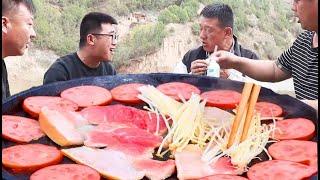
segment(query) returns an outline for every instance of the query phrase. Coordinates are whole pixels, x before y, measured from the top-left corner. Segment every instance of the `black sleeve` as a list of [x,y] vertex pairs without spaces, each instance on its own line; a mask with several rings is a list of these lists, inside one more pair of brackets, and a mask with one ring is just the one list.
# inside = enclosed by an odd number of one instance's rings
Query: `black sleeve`
[[4,61],[2,58],[2,102],[11,95],[10,92],[8,80],[8,78],[6,66]]
[[44,75],[43,82],[43,84],[47,84],[59,81],[65,81],[69,79],[68,77],[68,73],[67,72],[63,66],[63,65],[57,62],[55,62],[46,72]]
[[116,75],[117,73],[115,68],[111,63],[112,75]]
[[191,52],[193,50],[189,50],[183,57],[182,62],[186,67],[187,68],[187,72],[190,73],[191,71],[191,61],[192,63],[191,56],[190,58]]
[[243,57],[251,59],[258,60],[259,58],[257,54],[252,51],[248,49],[246,49],[242,47],[241,48],[241,57]]
[[259,58],[257,54],[253,52],[252,53],[251,58],[249,59],[253,59],[258,60]]

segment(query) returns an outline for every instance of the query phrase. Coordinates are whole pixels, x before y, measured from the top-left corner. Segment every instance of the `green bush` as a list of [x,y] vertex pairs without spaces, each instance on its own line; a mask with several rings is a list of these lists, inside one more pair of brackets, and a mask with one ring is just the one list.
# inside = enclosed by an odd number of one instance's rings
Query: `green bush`
[[201,35],[200,34],[200,25],[197,23],[193,23],[191,27],[192,33],[197,36]]
[[118,67],[122,65],[126,65],[130,63],[130,60],[134,59],[138,57],[156,52],[162,45],[163,44],[163,40],[165,37],[167,33],[165,30],[165,26],[161,23],[156,23],[158,24],[150,24],[137,26],[133,28],[128,37],[127,37],[122,41],[118,43],[116,51],[113,60],[115,66]]
[[[233,9],[235,21],[234,32],[237,36],[246,32],[250,26],[246,16],[253,14],[258,18],[258,27],[263,31],[273,35],[278,49],[287,49],[289,41],[286,35],[281,32],[287,30],[296,36],[302,31],[300,25],[289,22],[293,15],[288,4],[282,0],[221,0],[106,0],[34,0],[37,10],[35,21],[35,28],[37,36],[34,42],[37,47],[52,50],[59,55],[63,55],[76,50],[78,45],[79,37],[79,27],[82,17],[87,13],[91,11],[98,11],[107,13],[116,17],[130,14],[135,11],[152,11],[152,14],[157,15],[160,8],[158,20],[162,25],[157,25],[160,35],[155,35],[152,28],[145,27],[137,30],[142,31],[141,34],[145,32],[145,37],[136,32],[130,33],[130,37],[124,41],[119,43],[116,53],[115,59],[127,62],[132,59],[155,51],[156,47],[160,47],[164,37],[164,25],[170,23],[183,23],[194,20],[200,3],[207,5],[212,3],[221,2],[229,5]],[[198,35],[200,27],[195,23],[191,26],[193,34]],[[273,18],[270,14],[271,10],[271,5],[273,5],[273,12],[276,12],[277,17]],[[147,32],[141,29],[147,29],[151,32]]]
[[186,2],[183,5],[183,9],[187,12],[188,16],[190,19],[191,21],[193,17],[196,17],[198,8],[199,6],[199,2],[195,0],[190,0]]
[[160,14],[158,18],[158,21],[164,24],[173,23],[177,23],[179,22],[179,18],[168,9],[164,9],[166,10],[163,10]]
[[59,55],[63,55],[67,54],[76,50],[78,46],[79,36],[79,28],[81,20],[86,13],[90,10],[86,6],[89,2],[89,0],[85,0],[80,3],[74,0],[61,1],[57,0],[52,0],[47,3],[47,1],[39,0],[34,0],[35,5],[37,9],[35,17],[35,28],[37,35],[37,37],[34,42],[36,46],[45,49],[50,49],[54,51]]
[[173,5],[172,5],[168,7],[162,11],[161,12],[158,18],[159,21],[165,24],[172,23],[185,23],[192,20],[196,15],[196,14],[199,4],[197,1],[193,0],[191,0],[184,2],[181,6]]

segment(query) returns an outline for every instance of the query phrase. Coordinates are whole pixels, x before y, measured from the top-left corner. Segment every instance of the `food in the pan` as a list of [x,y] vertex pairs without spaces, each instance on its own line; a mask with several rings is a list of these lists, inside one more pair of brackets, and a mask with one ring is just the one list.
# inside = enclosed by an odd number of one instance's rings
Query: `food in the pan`
[[[106,124],[120,125],[120,124],[139,128],[144,129],[152,133],[164,134],[166,131],[166,126],[164,121],[162,117],[157,116],[155,113],[151,113],[147,111],[124,105],[116,104],[117,105],[101,106],[97,106],[85,108],[80,112],[82,116],[86,119],[92,124]],[[156,119],[159,118],[159,120]]]
[[258,156],[261,152],[266,151],[265,147],[269,140],[269,134],[274,131],[275,126],[269,126],[261,123],[261,120],[259,114],[254,113],[254,109],[260,90],[260,86],[254,85],[251,83],[245,83],[241,97],[241,100],[236,112],[236,116],[234,117],[232,125],[231,130],[225,129],[217,129],[220,131],[214,131],[214,136],[211,137],[210,141],[204,151],[202,157],[203,160],[209,162],[215,162],[219,158],[223,156],[227,156],[231,158],[231,162],[236,168],[239,175],[247,171],[249,163]]
[[29,114],[31,116],[35,118],[37,118],[41,110],[41,108],[46,106],[47,108],[55,110],[66,110],[75,111],[78,109],[78,105],[75,103],[71,101],[60,97],[50,96],[34,96],[26,98],[23,102],[23,110]]
[[271,145],[268,149],[269,154],[275,159],[280,160],[285,160],[292,161],[296,162],[315,167],[317,168],[317,143],[315,142],[310,141],[294,140],[284,140],[275,143]]
[[[140,87],[139,90],[141,94],[137,96],[142,100],[148,104],[148,110],[157,114],[160,112],[161,117],[165,118],[167,116],[171,117],[172,116],[177,112],[182,105],[183,104],[174,99],[166,95],[153,86],[149,85],[145,85],[147,86]],[[167,123],[166,125],[169,130],[169,127]]]
[[86,139],[84,145],[91,147],[105,147],[110,148],[124,152],[133,156],[144,156],[152,158],[152,154],[155,148],[159,146],[162,140],[162,136],[157,136],[145,130],[139,128],[125,127],[119,128],[105,129],[94,129],[86,135]]
[[99,149],[84,146],[80,147],[65,149],[61,150],[64,155],[78,163],[86,165],[98,171],[102,176],[106,178],[117,179],[143,179],[144,173],[134,168],[131,161],[129,156],[122,152],[114,150],[104,149]]
[[[136,96],[148,105],[143,107],[144,110],[118,104],[105,106],[93,106],[87,107],[78,112],[45,108],[42,109],[39,118],[40,126],[43,130],[53,141],[62,146],[77,145],[85,145],[80,147],[66,148],[62,149],[63,154],[78,163],[86,165],[96,170],[105,178],[124,179],[140,179],[146,177],[152,180],[163,179],[171,176],[177,166],[177,175],[179,179],[187,179],[238,178],[249,170],[250,174],[249,178],[277,177],[291,179],[307,178],[316,173],[317,156],[313,149],[303,150],[302,145],[298,143],[289,143],[290,145],[283,145],[286,141],[276,143],[266,150],[266,144],[278,140],[277,134],[293,137],[290,132],[298,132],[299,137],[311,139],[315,132],[315,128],[311,121],[301,118],[295,118],[294,121],[280,120],[276,115],[277,109],[273,108],[269,117],[261,117],[261,111],[257,113],[256,105],[261,87],[250,83],[245,83],[243,91],[238,102],[233,104],[235,115],[216,107],[206,106],[207,100],[196,93],[191,93],[190,98],[185,98],[180,93],[178,101],[163,93],[158,89],[150,85],[136,87],[140,93]],[[265,168],[263,162],[250,167],[249,165],[263,150],[271,160],[271,156],[279,160],[266,161],[277,167],[281,171]],[[262,120],[272,117],[273,123],[263,125]],[[165,161],[159,161],[151,158],[168,158],[172,158]],[[301,120],[308,125],[304,127],[298,124]],[[279,176],[267,175],[272,172],[277,172]],[[297,156],[297,150],[305,151]],[[291,146],[295,146],[295,150],[290,151]],[[298,130],[287,130],[293,127]]]
[[298,140],[309,140],[313,138],[315,134],[315,126],[312,121],[309,120],[304,118],[293,118],[291,119],[287,119],[279,121],[276,122],[276,126],[277,128],[274,133],[274,139],[281,140],[287,140],[291,139]]
[[146,84],[136,83],[128,83],[130,84],[126,84],[120,85],[114,88],[110,91],[114,100],[118,101],[122,103],[131,105],[140,104],[144,102],[142,100],[138,98],[139,93],[138,88],[145,85]]
[[202,161],[202,150],[198,146],[189,144],[180,152],[176,152],[175,155],[175,161],[177,169],[177,177],[180,179],[197,179],[215,174],[232,174],[236,175],[237,173],[236,169],[231,163],[230,158],[226,157],[222,157],[211,163],[207,163],[204,161]]
[[177,82],[172,82],[168,83],[165,83],[158,86],[156,88],[162,92],[164,94],[178,101],[181,101],[181,99],[187,100],[191,98],[192,93],[196,94],[200,94],[200,90],[195,86],[187,83]]
[[79,129],[83,126],[88,125],[88,121],[81,116],[80,113],[76,112],[68,111],[63,111],[51,110],[47,108],[42,108],[42,109],[39,116],[39,121],[41,129],[50,139],[56,143],[61,146],[79,145],[83,144],[84,139],[84,135],[82,133]]
[[271,120],[272,118],[273,117],[278,117],[282,115],[283,113],[283,109],[278,105],[273,103],[261,101],[262,102],[257,102],[255,108],[258,113],[260,113],[260,116],[263,117],[270,117]]
[[133,166],[137,169],[145,172],[145,176],[152,180],[163,180],[171,176],[175,171],[175,161],[173,160],[161,161],[149,159],[136,159],[138,160],[133,160]]
[[111,103],[112,101],[112,96],[109,90],[106,89],[98,86],[77,86],[65,90],[61,92],[60,96],[71,101],[76,103],[79,107],[86,107],[98,105],[106,105]]
[[214,90],[212,91],[208,91],[201,94],[201,97],[204,101],[204,98],[207,102],[206,105],[209,106],[217,107],[223,109],[234,109],[239,103],[241,99],[241,95],[239,92],[231,90]]
[[234,175],[220,174],[216,174],[216,175],[204,177],[205,178],[201,178],[198,180],[247,180],[247,178],[239,176]]
[[74,164],[60,164],[58,165],[54,165],[43,168],[35,172],[30,176],[30,180],[76,180],[80,179],[87,180],[100,180],[100,174],[95,170],[89,167],[84,165]]
[[303,164],[290,161],[280,160],[268,160],[270,161],[266,161],[258,163],[252,166],[247,173],[248,178],[252,180],[281,180],[285,179],[296,180],[301,180],[307,178],[308,178],[313,175],[318,171],[315,167],[308,166]]
[[[98,171],[102,176],[106,178],[119,179],[142,179],[144,176],[153,177],[159,172],[163,172],[162,174],[158,174],[158,177],[155,179],[163,179],[159,177],[169,177],[173,172],[174,166],[174,162],[170,161],[157,162],[156,160],[147,159],[144,157],[136,157],[128,155],[120,151],[115,150],[107,148],[103,149],[98,149],[81,146],[83,147],[71,148],[62,150],[63,154],[75,161],[79,163],[87,165]],[[148,167],[144,166],[148,165]]]
[[63,155],[60,150],[55,147],[41,144],[28,144],[24,145],[17,145],[2,149],[2,165],[10,169],[15,172],[32,172],[46,166],[58,164],[62,160],[63,156]]
[[21,143],[24,142],[29,142],[33,140],[36,140],[46,135],[41,131],[39,124],[39,122],[33,119],[18,116],[8,115],[3,115],[2,118],[2,137],[10,141]]

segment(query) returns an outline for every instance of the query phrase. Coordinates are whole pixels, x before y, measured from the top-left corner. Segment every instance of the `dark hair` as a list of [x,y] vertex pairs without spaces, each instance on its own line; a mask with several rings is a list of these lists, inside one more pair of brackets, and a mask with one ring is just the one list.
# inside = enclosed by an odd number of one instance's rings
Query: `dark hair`
[[233,28],[234,19],[233,18],[233,13],[232,9],[228,5],[220,3],[214,3],[216,4],[211,4],[204,7],[205,8],[201,11],[200,15],[206,18],[217,18],[220,23],[223,27],[229,27]]
[[29,11],[33,14],[34,14],[36,10],[34,4],[32,0],[2,0],[2,15],[3,15],[8,12],[13,11],[15,11],[18,5],[21,4],[25,5]]
[[101,31],[102,29],[101,24],[117,24],[117,21],[111,16],[107,14],[99,12],[92,12],[85,15],[81,22],[80,29],[80,39],[79,46],[80,48],[84,46],[86,43],[86,38],[88,34],[92,33],[96,33]]

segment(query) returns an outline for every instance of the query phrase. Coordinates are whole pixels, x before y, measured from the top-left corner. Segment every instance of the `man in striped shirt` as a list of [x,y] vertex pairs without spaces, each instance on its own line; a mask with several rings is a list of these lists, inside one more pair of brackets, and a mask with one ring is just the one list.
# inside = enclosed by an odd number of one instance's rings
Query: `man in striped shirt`
[[281,56],[275,61],[262,60],[258,61],[236,56],[229,52],[225,51],[219,51],[214,53],[221,68],[234,68],[252,78],[261,81],[276,82],[288,79],[292,77],[293,78],[296,97],[306,103],[318,110],[318,0],[294,0],[292,7],[292,9],[297,17],[299,18],[299,22],[305,31],[301,33],[290,48],[281,54]]

